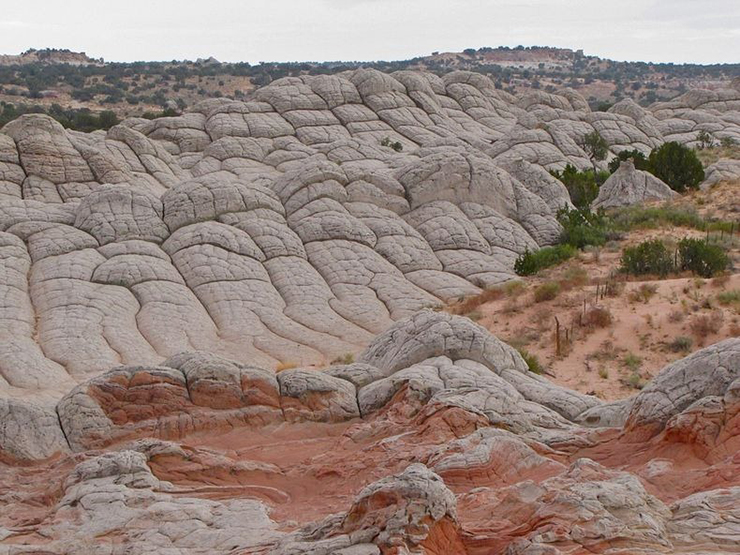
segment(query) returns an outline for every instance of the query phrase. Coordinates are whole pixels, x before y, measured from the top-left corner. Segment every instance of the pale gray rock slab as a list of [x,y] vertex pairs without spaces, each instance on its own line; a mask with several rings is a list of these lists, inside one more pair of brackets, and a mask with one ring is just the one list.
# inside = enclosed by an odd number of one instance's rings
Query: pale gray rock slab
[[0,459],[23,462],[47,459],[53,456],[69,452],[69,446],[60,426],[58,416],[53,409],[45,408],[21,401],[9,399],[0,399]]
[[[137,451],[125,450],[101,455],[78,464],[64,485],[64,495],[52,509],[53,518],[42,525],[43,535],[54,538],[43,547],[50,553],[68,553],[81,552],[99,554],[111,554],[111,546],[105,536],[118,535],[126,546],[126,550],[133,553],[197,553],[206,550],[212,553],[225,553],[233,548],[248,549],[274,541],[281,536],[275,523],[269,518],[267,507],[259,501],[250,499],[219,502],[182,495],[170,483],[157,479],[148,467],[146,455]],[[19,547],[18,553],[24,552],[24,547]]]
[[584,395],[569,389],[552,383],[546,379],[530,372],[524,373],[505,368],[500,374],[504,379],[513,385],[526,399],[551,409],[571,421],[575,421],[584,411],[600,406],[602,402],[594,396]]
[[79,205],[75,221],[75,226],[93,235],[100,244],[133,239],[162,242],[169,236],[169,230],[163,220],[162,202],[152,194],[119,185],[102,186],[86,197]]
[[90,168],[80,153],[75,149],[62,126],[55,120],[44,114],[26,114],[7,124],[3,129],[3,133],[15,141],[21,163],[28,175],[34,175],[45,179],[52,183],[61,183],[73,181],[91,181],[95,178]]
[[361,356],[358,362],[370,364],[390,374],[436,356],[446,356],[453,360],[461,358],[470,359],[482,364],[498,375],[506,368],[523,373],[528,372],[526,364],[516,351],[467,318],[429,310],[422,310],[411,317],[396,323],[386,331],[376,337]]
[[702,349],[663,368],[635,398],[625,426],[628,429],[648,428],[654,433],[660,432],[670,418],[681,412],[695,402],[706,396],[723,396],[733,382],[740,377],[740,338],[731,338]]
[[623,426],[632,407],[634,400],[634,396],[626,399],[605,403],[586,409],[577,416],[576,421],[583,426],[596,427],[613,427],[618,428]]
[[634,164],[631,160],[622,161],[618,170],[607,179],[599,189],[598,195],[592,204],[593,209],[603,208],[608,209],[634,205],[647,202],[669,200],[679,196],[669,186],[648,172],[635,169]]
[[319,371],[296,369],[289,369],[278,373],[277,378],[280,387],[282,408],[287,421],[292,422],[304,420],[313,421],[340,422],[361,416],[357,404],[355,385],[349,381]]
[[381,371],[377,368],[368,364],[358,363],[353,363],[344,365],[333,365],[324,372],[331,376],[349,381],[358,389],[366,385],[386,377],[386,374]]
[[689,496],[671,505],[672,517],[667,527],[673,545],[680,549],[695,549],[700,545],[709,553],[734,553],[740,543],[740,487],[733,487],[700,492]]
[[724,181],[731,181],[740,179],[740,160],[726,159],[721,159],[712,164],[705,169],[705,179],[700,186],[702,190],[706,190],[718,183]]

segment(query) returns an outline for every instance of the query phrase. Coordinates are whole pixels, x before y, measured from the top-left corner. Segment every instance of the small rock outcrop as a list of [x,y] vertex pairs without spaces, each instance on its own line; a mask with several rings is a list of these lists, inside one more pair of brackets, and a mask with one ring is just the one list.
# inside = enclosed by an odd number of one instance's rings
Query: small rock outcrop
[[626,160],[621,162],[618,170],[607,179],[601,186],[597,197],[592,204],[593,209],[605,208],[604,209],[616,208],[654,201],[669,200],[679,195],[662,181],[648,172],[635,169],[633,160]]

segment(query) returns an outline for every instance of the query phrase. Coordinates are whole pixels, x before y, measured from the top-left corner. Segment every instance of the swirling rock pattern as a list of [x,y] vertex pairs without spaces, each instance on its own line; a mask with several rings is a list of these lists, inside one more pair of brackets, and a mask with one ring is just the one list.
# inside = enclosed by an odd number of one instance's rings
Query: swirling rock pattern
[[[358,362],[322,370],[288,369],[277,374],[201,352],[179,354],[154,367],[118,367],[75,388],[53,410],[6,407],[0,447],[6,466],[0,466],[0,496],[11,510],[0,516],[1,543],[13,553],[35,553],[41,543],[45,553],[146,553],[150,552],[275,554],[498,553],[644,552],[653,553],[734,553],[740,528],[737,509],[740,498],[740,338],[723,341],[668,366],[615,417],[615,410],[597,399],[568,391],[528,372],[518,353],[466,318],[426,310],[397,323],[370,343]],[[38,510],[39,486],[28,479],[40,470],[56,478],[43,489],[49,501]]]
[[[738,339],[711,346],[669,367],[636,397],[608,405],[530,374],[519,353],[469,320],[429,309],[511,279],[517,255],[558,240],[557,209],[571,204],[566,189],[546,171],[570,165],[592,167],[578,140],[595,129],[606,138],[612,155],[631,147],[645,152],[669,139],[691,144],[699,131],[740,138],[738,91],[694,92],[646,110],[626,101],[597,114],[572,90],[514,98],[477,73],[454,72],[441,77],[422,73],[358,70],[340,75],[281,79],[257,91],[247,102],[209,99],[178,118],[130,119],[104,133],[72,133],[44,115],[25,115],[0,130],[0,554],[35,553],[325,553],[355,555],[402,553],[729,553],[737,546],[740,430]],[[398,152],[381,144],[385,138],[404,147]]]

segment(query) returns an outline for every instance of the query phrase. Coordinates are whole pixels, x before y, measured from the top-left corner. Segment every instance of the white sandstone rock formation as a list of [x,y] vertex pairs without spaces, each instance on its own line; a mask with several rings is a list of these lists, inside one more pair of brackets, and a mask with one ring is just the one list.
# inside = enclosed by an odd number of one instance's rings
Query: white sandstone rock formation
[[679,195],[658,178],[646,171],[636,170],[632,160],[626,160],[621,162],[618,170],[607,179],[601,186],[597,197],[592,204],[593,209],[605,208],[603,209],[616,208],[653,201],[668,200]]

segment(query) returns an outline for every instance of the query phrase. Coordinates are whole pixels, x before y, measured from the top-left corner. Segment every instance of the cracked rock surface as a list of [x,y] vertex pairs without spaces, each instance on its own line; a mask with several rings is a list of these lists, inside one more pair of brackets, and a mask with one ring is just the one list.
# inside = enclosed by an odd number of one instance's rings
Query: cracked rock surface
[[[0,129],[0,555],[28,553],[117,555],[276,554],[398,555],[403,554],[740,553],[740,338],[712,345],[670,365],[634,397],[613,404],[569,390],[531,373],[518,352],[470,320],[436,310],[445,303],[512,279],[518,255],[558,241],[557,209],[571,204],[567,191],[547,170],[593,167],[579,140],[596,129],[609,144],[610,158],[626,148],[645,152],[669,139],[692,145],[701,130],[740,140],[740,92],[695,91],[645,109],[626,99],[606,112],[593,112],[574,90],[511,97],[482,75],[457,71],[446,75],[361,69],[337,75],[284,78],[256,91],[244,102],[211,98],[178,117],[127,120],[107,131],[87,134],[66,130],[45,115],[27,114]],[[602,191],[606,197],[639,202],[666,191],[625,166]],[[736,170],[721,161],[708,174],[708,184]],[[403,146],[399,152],[380,144],[387,138]]]
[[648,386],[617,411],[598,399],[572,392],[528,372],[520,354],[466,318],[426,309],[397,323],[371,341],[358,362],[321,369],[295,368],[275,373],[203,352],[183,352],[155,366],[120,366],[77,386],[52,409],[7,406],[2,428],[0,482],[2,545],[3,553],[111,553],[373,554],[396,553],[737,553],[740,466],[740,338],[712,345],[664,368]]

